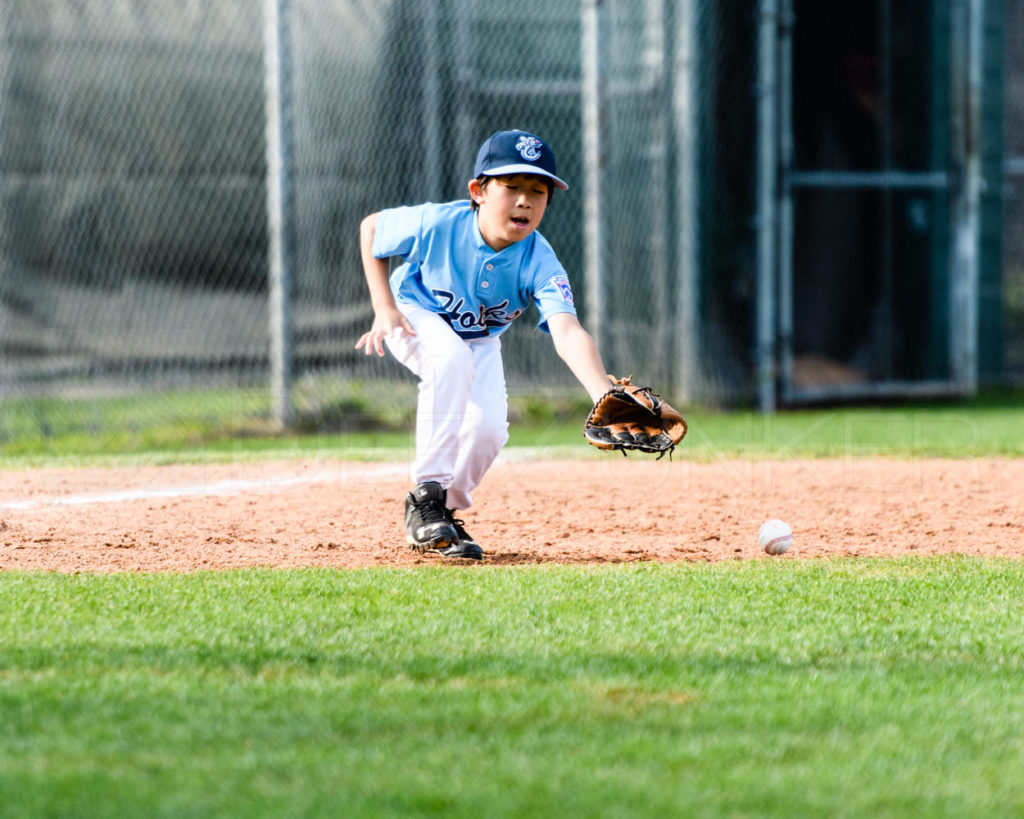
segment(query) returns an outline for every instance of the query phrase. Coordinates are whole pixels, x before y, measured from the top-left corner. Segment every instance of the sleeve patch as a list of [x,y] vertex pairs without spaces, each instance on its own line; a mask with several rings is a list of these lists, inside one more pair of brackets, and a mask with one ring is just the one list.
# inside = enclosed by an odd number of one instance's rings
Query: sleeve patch
[[560,275],[553,278],[553,282],[557,289],[563,301],[567,304],[574,305],[574,299],[571,287],[567,276]]

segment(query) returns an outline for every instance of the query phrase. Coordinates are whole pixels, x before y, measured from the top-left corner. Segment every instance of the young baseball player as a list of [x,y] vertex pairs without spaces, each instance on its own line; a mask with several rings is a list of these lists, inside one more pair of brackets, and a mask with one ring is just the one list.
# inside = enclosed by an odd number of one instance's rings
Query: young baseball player
[[[412,488],[405,501],[405,523],[408,546],[420,551],[436,551],[445,556],[480,560],[483,553],[455,513],[472,506],[472,494],[508,439],[507,396],[501,353],[501,335],[532,303],[538,308],[540,329],[550,334],[556,351],[595,402],[611,386],[596,345],[577,320],[569,278],[550,245],[537,230],[555,189],[569,188],[557,175],[554,154],[545,142],[533,134],[516,130],[495,133],[481,145],[468,189],[470,200],[387,209],[365,217],[360,230],[361,255],[374,313],[372,328],[360,337],[355,348],[384,356],[383,345],[419,378]],[[403,262],[389,275],[389,258],[398,256]]]

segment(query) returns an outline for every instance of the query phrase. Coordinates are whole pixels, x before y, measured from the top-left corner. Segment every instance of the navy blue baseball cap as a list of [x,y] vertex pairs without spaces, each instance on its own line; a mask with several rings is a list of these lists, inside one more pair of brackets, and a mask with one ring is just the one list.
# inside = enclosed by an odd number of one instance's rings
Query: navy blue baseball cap
[[474,173],[477,178],[482,175],[491,176],[525,173],[540,175],[551,179],[557,188],[567,190],[569,186],[556,175],[556,163],[554,153],[546,143],[537,136],[521,130],[510,130],[495,133],[483,143],[478,153]]

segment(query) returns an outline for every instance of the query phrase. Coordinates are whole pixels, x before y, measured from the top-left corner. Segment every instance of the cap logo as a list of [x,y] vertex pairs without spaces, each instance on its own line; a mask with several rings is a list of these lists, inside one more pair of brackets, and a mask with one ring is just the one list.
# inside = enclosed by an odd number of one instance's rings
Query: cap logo
[[532,162],[537,161],[540,157],[543,144],[538,138],[528,135],[521,135],[516,143],[515,148],[525,160]]

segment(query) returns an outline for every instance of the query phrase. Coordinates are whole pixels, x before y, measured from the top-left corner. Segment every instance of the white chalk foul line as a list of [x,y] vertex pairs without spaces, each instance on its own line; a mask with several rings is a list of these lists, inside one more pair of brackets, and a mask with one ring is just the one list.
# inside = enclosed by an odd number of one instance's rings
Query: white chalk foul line
[[409,472],[407,466],[387,465],[371,469],[357,470],[348,467],[344,470],[324,470],[304,475],[280,476],[255,480],[225,480],[216,482],[146,489],[132,489],[90,494],[48,497],[0,503],[0,510],[29,510],[47,507],[73,507],[151,499],[163,499],[210,495],[232,495],[248,492],[280,490],[297,486],[388,477]]
[[[335,482],[340,483],[406,474],[410,471],[408,465],[388,464],[359,470],[349,463],[342,469],[323,470],[305,475],[279,476],[263,479],[244,480],[232,479],[210,483],[143,489],[128,489],[89,494],[48,497],[11,501],[0,503],[0,510],[22,511],[50,507],[74,507],[152,499],[170,499],[194,496],[231,495],[249,492],[281,490],[296,486]],[[512,463],[533,459],[546,450],[540,447],[516,447],[505,450],[499,455],[498,463]]]

